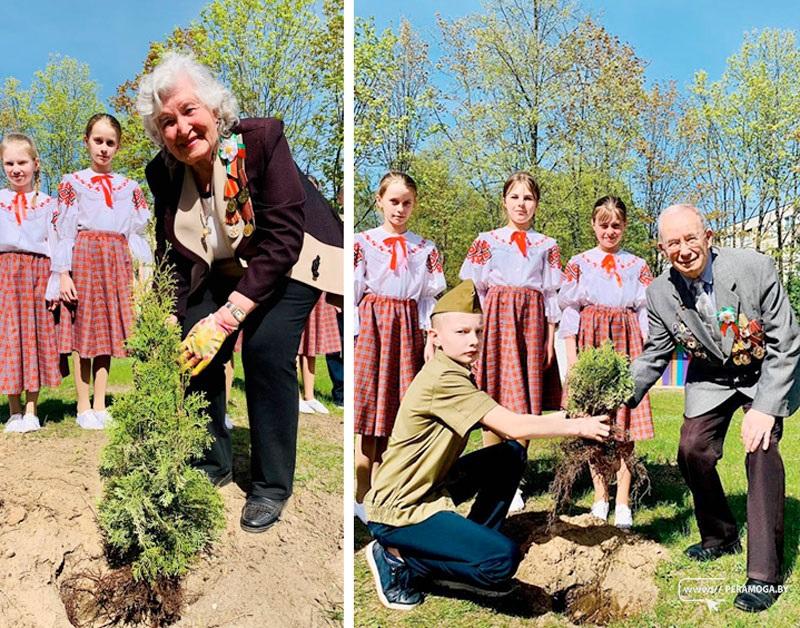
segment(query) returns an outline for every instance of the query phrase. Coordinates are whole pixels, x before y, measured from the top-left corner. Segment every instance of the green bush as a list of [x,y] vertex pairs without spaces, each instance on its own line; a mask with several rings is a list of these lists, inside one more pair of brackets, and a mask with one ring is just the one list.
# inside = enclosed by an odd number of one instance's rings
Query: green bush
[[127,347],[132,360],[133,388],[115,399],[111,411],[114,420],[109,430],[109,441],[102,454],[100,472],[105,481],[99,508],[99,520],[112,561],[130,565],[134,579],[155,583],[158,579],[182,576],[199,552],[215,540],[224,525],[224,510],[221,498],[204,473],[190,465],[210,443],[206,417],[202,412],[205,402],[197,395],[184,395],[189,376],[180,373],[178,366],[180,329],[166,322],[172,310],[173,288],[169,272],[162,267],[156,271],[153,287],[137,296],[137,321]]
[[586,348],[581,350],[576,361],[569,374],[569,389],[567,409],[569,416],[612,414],[633,394],[634,384],[630,371],[629,359],[625,355],[615,351],[611,342],[606,340],[599,348]]

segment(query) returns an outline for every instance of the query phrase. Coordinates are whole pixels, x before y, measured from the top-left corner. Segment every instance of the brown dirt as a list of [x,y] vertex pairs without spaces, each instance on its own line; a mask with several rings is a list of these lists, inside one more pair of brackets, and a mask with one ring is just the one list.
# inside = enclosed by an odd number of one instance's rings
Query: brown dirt
[[[105,434],[73,432],[59,429],[59,434],[0,435],[0,626],[70,628],[58,586],[73,573],[106,569],[101,539],[95,520],[96,503],[102,489],[97,469],[100,449],[105,442]],[[176,626],[188,627],[311,626],[341,625],[343,589],[342,496],[298,487],[284,511],[281,522],[263,534],[248,534],[240,530],[238,520],[245,494],[234,483],[222,489],[228,524],[220,540],[184,580],[184,592],[187,603]],[[335,420],[303,417],[302,423],[321,421],[311,429],[327,431],[331,440],[341,441],[341,424]]]
[[623,532],[587,514],[574,517],[562,517],[548,530],[544,517],[539,517],[534,527],[529,526],[533,522],[513,521],[524,517],[514,517],[509,520],[509,533],[520,541],[525,556],[516,574],[517,579],[549,595],[553,604],[552,610],[564,612],[571,621],[578,624],[589,623],[603,625],[612,621],[635,616],[654,607],[658,596],[658,588],[654,580],[654,575],[659,562],[667,557],[667,551],[663,546],[635,535]]

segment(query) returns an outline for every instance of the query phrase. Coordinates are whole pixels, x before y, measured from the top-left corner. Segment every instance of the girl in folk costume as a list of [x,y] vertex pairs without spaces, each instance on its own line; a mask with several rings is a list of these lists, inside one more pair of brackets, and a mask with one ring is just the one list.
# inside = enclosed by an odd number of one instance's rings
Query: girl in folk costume
[[341,351],[341,344],[336,316],[337,312],[334,306],[327,303],[325,293],[321,294],[308,319],[302,335],[298,352],[303,383],[303,397],[299,402],[299,412],[304,413],[312,413],[329,414],[328,410],[314,395],[316,356],[331,353],[337,353]]
[[[39,164],[37,151],[31,139],[22,134],[10,133],[0,143],[0,155],[10,187],[0,190],[0,354],[4,366],[0,370],[0,394],[8,395],[10,417],[5,427],[5,432],[26,432],[40,429],[37,413],[37,400],[41,387],[57,387],[61,382],[53,316],[46,305],[46,295],[50,286],[57,297],[57,277],[51,282],[50,241],[51,225],[55,204],[50,197],[39,192]],[[21,399],[23,390],[26,394],[24,414]]]
[[[565,341],[569,369],[574,364],[578,351],[585,347],[597,347],[609,339],[616,349],[633,359],[641,353],[648,330],[645,290],[652,280],[651,271],[644,260],[620,248],[627,221],[626,207],[620,199],[607,195],[596,202],[592,215],[592,225],[597,241],[597,247],[574,256],[568,263],[559,299],[562,315],[559,334]],[[634,441],[652,438],[654,433],[649,399],[647,395],[633,411],[623,406],[617,411],[613,433],[622,444],[616,494],[615,525],[626,530],[632,526],[632,516],[629,504],[631,474],[626,465],[624,455],[632,450]],[[595,493],[592,514],[604,520],[608,519],[609,493],[603,478],[590,467]]]
[[[503,205],[509,222],[504,227],[480,234],[470,247],[460,272],[461,279],[472,279],[478,291],[484,313],[484,341],[481,355],[476,363],[476,384],[504,407],[521,414],[541,414],[543,409],[560,407],[561,388],[554,348],[555,326],[560,318],[557,296],[562,274],[559,248],[555,240],[531,229],[540,198],[539,186],[528,172],[517,172],[507,179],[503,188]],[[518,511],[525,506],[519,489],[509,510]],[[484,431],[484,446],[492,445],[501,441],[494,433]]]
[[[88,121],[84,139],[91,161],[90,167],[63,177],[58,189],[57,243],[54,251],[53,270],[60,272],[61,301],[73,306],[70,312],[62,310],[59,334],[59,348],[62,353],[78,352],[73,362],[77,394],[77,424],[86,429],[103,429],[110,418],[105,408],[105,396],[111,357],[125,357],[125,342],[131,331],[133,319],[132,306],[133,273],[131,255],[144,265],[152,262],[152,255],[145,233],[150,214],[144,195],[136,182],[112,172],[112,161],[121,144],[121,125],[112,115],[96,114]],[[94,380],[93,401],[90,405],[90,380]]]
[[371,484],[371,478],[387,446],[401,398],[424,362],[425,341],[423,331],[429,328],[431,314],[436,298],[446,287],[441,257],[434,243],[407,230],[407,223],[416,204],[417,186],[411,177],[401,172],[391,171],[381,179],[375,202],[384,216],[383,226],[354,235],[354,265],[355,330],[358,335],[354,353],[355,431],[359,436],[356,452],[356,514],[366,524],[362,501]]

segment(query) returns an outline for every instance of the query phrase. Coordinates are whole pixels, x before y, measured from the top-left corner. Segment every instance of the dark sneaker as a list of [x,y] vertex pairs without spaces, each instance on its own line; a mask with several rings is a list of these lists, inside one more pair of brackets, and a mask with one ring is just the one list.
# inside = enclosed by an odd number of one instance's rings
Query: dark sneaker
[[742,552],[742,547],[738,538],[733,541],[717,546],[708,548],[704,548],[701,543],[695,544],[688,547],[684,552],[687,557],[697,561],[707,561],[714,560],[724,555],[731,554],[738,554]]
[[410,610],[423,602],[424,596],[410,584],[411,578],[411,571],[404,562],[388,553],[377,541],[372,541],[366,548],[366,558],[374,579],[377,593],[381,602],[385,607],[396,610]]
[[771,607],[780,595],[782,588],[781,583],[770,583],[756,579],[748,578],[744,587],[737,595],[734,600],[734,606],[739,609],[748,612],[761,612]]
[[232,470],[228,472],[217,476],[209,476],[209,480],[213,486],[217,488],[221,488],[229,484],[233,481],[233,475]]
[[507,596],[515,591],[517,588],[516,582],[510,581],[489,587],[486,587],[471,583],[440,579],[430,581],[433,586],[457,593],[466,593],[482,597],[493,598],[501,598]]
[[281,500],[274,500],[264,497],[249,496],[243,508],[240,520],[240,526],[245,531],[253,533],[257,533],[264,532],[275,524],[279,519],[283,508],[286,502]]

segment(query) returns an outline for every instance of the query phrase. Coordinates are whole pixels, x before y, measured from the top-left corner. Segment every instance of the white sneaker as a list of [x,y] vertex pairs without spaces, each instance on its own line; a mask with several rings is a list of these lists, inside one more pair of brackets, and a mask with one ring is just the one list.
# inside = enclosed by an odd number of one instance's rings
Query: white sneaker
[[314,410],[310,406],[305,400],[299,399],[299,412],[305,414],[313,414]]
[[112,419],[111,415],[107,410],[97,411],[92,410],[93,413],[96,419],[102,424],[103,428],[107,427],[111,423]]
[[312,412],[323,414],[329,414],[329,410],[319,401],[314,398],[310,400],[306,400],[305,402],[309,408],[311,408]]
[[10,417],[5,425],[4,432],[9,433],[22,433],[26,431],[24,421],[21,413],[17,413],[10,416]]
[[37,415],[31,414],[25,414],[22,419],[23,427],[23,432],[35,431],[41,429],[40,421]]
[[609,510],[609,501],[598,501],[593,504],[591,508],[591,514],[595,517],[607,522]]
[[229,414],[226,413],[224,418],[224,422],[225,428],[229,431],[233,430],[234,426]]
[[89,430],[100,430],[104,429],[104,425],[101,419],[97,418],[93,410],[90,409],[80,413],[76,417],[76,422],[81,428]]
[[511,513],[522,511],[525,506],[524,498],[523,500],[521,489],[518,488],[513,498],[508,512]]
[[620,504],[615,505],[615,526],[623,530],[630,530],[632,527],[632,511],[628,505]]
[[365,507],[363,503],[354,502],[354,514],[365,526],[368,523],[367,518]]

